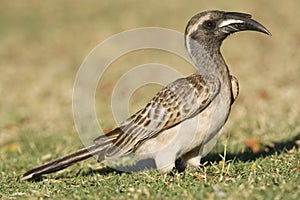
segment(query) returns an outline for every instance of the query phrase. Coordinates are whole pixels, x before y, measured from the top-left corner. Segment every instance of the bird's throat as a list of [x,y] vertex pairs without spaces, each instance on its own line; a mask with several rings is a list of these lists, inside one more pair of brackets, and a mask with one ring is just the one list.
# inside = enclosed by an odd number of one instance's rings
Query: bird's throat
[[219,81],[223,81],[227,82],[228,80],[229,75],[229,71],[224,59],[221,53],[220,48],[220,44],[207,43],[203,44],[197,41],[187,37],[185,42],[186,48],[195,65],[197,68],[198,72],[204,76],[209,76],[211,75],[216,76],[221,80]]

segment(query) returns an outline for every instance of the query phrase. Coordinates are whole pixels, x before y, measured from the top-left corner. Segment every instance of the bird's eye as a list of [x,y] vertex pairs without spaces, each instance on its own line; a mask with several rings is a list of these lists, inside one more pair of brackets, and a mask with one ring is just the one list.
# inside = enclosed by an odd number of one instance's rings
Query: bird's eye
[[214,21],[208,20],[203,23],[203,27],[210,30],[215,28],[216,25]]

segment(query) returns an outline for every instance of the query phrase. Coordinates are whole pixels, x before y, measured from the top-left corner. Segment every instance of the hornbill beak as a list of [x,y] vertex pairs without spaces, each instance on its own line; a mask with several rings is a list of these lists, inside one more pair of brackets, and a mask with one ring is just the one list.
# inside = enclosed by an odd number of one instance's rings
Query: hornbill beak
[[224,15],[223,20],[220,21],[218,25],[219,29],[223,32],[227,34],[230,34],[236,32],[249,30],[261,32],[271,36],[271,33],[263,25],[256,21],[251,18],[252,16],[248,14],[235,12],[226,12]]

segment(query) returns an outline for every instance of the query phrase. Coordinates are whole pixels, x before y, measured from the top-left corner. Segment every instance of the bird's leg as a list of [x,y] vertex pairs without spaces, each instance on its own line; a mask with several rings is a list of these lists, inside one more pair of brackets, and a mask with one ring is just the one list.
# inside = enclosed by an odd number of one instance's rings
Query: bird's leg
[[187,168],[198,169],[200,168],[200,162],[201,158],[205,157],[212,149],[216,144],[218,138],[221,133],[221,129],[220,131],[207,141],[200,145],[200,148],[195,148],[191,151],[184,155],[183,158],[185,161],[187,165]]
[[179,157],[175,162],[175,166],[178,172],[182,172],[185,171],[185,170],[187,166],[186,162],[185,161],[182,157]]
[[186,168],[191,169],[199,169],[200,165],[201,154],[200,156],[199,153],[199,148],[196,148],[186,154],[182,156],[182,158],[186,166]]
[[167,173],[169,174],[166,175],[174,176],[178,173],[178,169],[177,171],[176,167],[173,167],[171,171]]
[[200,165],[201,156],[199,155],[194,157],[193,157],[189,159],[186,161],[187,165],[187,168],[190,169],[199,169]]
[[175,163],[176,157],[175,155],[167,155],[163,153],[159,153],[159,154],[154,157],[156,158],[154,158],[157,170],[163,173],[168,173],[172,171],[175,167]]
[[197,155],[199,156],[192,157],[188,159],[184,162],[186,162],[186,168],[189,169],[195,170],[200,168],[200,164],[201,156]]

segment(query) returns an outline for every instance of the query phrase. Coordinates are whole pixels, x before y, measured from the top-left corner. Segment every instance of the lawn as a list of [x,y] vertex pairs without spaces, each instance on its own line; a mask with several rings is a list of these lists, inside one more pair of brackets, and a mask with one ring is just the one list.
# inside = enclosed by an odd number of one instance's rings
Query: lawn
[[[0,199],[41,199],[45,198],[64,199],[138,199],[142,198],[155,199],[244,199],[298,199],[300,195],[300,78],[300,27],[298,22],[300,3],[296,0],[291,0],[287,3],[280,1],[255,0],[242,2],[238,0],[227,1],[217,0],[209,2],[167,1],[140,1],[136,0],[116,1],[103,0],[99,1],[70,1],[66,0],[45,1],[29,0],[24,3],[13,1],[1,1],[0,14],[0,107],[0,156],[1,162]],[[173,175],[163,175],[155,171],[145,171],[134,173],[120,173],[110,169],[92,159],[75,165],[63,171],[45,176],[38,180],[21,182],[20,177],[25,171],[37,165],[72,151],[83,146],[74,124],[72,109],[72,94],[77,72],[84,59],[94,47],[112,35],[135,28],[148,27],[161,27],[183,32],[189,18],[198,12],[210,9],[249,12],[272,32],[272,37],[252,32],[244,32],[229,37],[222,46],[222,52],[233,74],[238,78],[240,85],[240,95],[234,105],[222,135],[216,147],[202,162],[202,168],[196,171],[189,170]],[[111,108],[111,97],[115,86],[122,75],[136,66],[147,63],[159,63],[170,66],[185,75],[192,73],[193,69],[180,57],[158,50],[148,49],[129,53],[114,61],[99,82],[96,92],[96,101],[95,105],[98,121],[104,131],[117,126]],[[162,86],[154,85],[146,85],[133,94],[128,106],[130,114],[142,107],[155,93]]]

